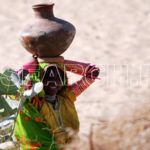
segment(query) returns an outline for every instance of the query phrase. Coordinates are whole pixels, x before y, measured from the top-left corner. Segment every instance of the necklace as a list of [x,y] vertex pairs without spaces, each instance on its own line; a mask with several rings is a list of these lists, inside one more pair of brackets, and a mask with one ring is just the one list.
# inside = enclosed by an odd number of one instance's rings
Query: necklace
[[54,103],[56,100],[56,95],[52,96],[48,95],[45,95],[45,100],[48,102]]

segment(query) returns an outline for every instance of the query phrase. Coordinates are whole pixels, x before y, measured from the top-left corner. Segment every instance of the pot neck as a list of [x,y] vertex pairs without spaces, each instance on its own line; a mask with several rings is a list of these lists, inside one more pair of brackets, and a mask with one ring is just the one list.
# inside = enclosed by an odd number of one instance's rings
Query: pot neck
[[54,3],[50,3],[46,4],[48,3],[45,3],[41,4],[33,5],[32,8],[34,11],[36,17],[41,18],[49,18],[54,17],[53,10]]

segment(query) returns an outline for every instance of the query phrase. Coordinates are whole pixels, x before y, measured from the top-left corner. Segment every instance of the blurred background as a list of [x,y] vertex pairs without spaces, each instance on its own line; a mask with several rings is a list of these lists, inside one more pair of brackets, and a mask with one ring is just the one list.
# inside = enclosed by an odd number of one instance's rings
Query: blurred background
[[[16,69],[25,63],[31,60],[31,54],[26,51],[21,45],[19,41],[19,34],[26,24],[30,22],[34,16],[32,9],[32,5],[35,4],[47,2],[55,2],[54,11],[54,15],[59,18],[63,19],[70,22],[75,26],[77,31],[75,39],[67,51],[62,55],[67,59],[68,59],[95,64],[100,67],[101,71],[100,76],[101,80],[98,80],[80,96],[78,98],[76,105],[79,116],[81,129],[80,130],[80,135],[85,135],[89,134],[89,128],[91,123],[100,124],[116,118],[123,112],[137,106],[140,101],[149,101],[150,95],[150,81],[150,55],[150,0],[118,0],[120,1],[112,0],[82,0],[62,0],[64,1],[56,0],[51,1],[47,0],[1,0],[0,11],[0,71],[2,72],[7,68],[11,68]],[[79,78],[69,73],[70,82],[72,82]]]

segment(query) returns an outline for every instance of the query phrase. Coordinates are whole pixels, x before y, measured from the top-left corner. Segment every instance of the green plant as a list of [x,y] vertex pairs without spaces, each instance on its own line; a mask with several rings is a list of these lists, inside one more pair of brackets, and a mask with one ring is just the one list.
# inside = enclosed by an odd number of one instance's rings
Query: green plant
[[[30,90],[25,90],[27,87],[30,80],[30,75],[28,74],[23,82],[19,77],[18,75],[14,70],[10,69],[7,69],[2,75],[0,72],[0,122],[1,122],[7,119],[8,117],[13,120],[13,125],[3,126],[0,127],[0,143],[5,142],[12,139],[12,137],[14,130],[14,125],[16,121],[16,119],[18,115],[19,110],[22,109],[22,106],[26,99],[34,96],[38,94],[43,89],[43,85],[41,82],[37,83],[34,84]],[[19,100],[19,105],[17,108],[13,109],[10,107],[7,101],[7,97],[10,95],[19,95],[16,99],[18,102]]]

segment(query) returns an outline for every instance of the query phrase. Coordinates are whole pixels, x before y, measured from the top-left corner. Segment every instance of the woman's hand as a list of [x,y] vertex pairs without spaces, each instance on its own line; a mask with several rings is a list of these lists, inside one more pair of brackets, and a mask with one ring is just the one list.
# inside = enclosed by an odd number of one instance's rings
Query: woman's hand
[[64,63],[64,57],[63,56],[60,56],[56,57],[43,57],[37,58],[38,62],[41,63]]
[[86,77],[93,79],[98,79],[98,76],[100,72],[100,70],[97,66],[96,68],[95,65],[90,65],[87,70],[85,74],[86,74]]
[[90,63],[86,63],[80,62],[70,60],[66,60],[64,61],[67,71],[70,71],[79,75],[81,75],[91,79],[99,79],[98,76],[100,71],[98,67],[95,67],[95,65],[91,65]]

